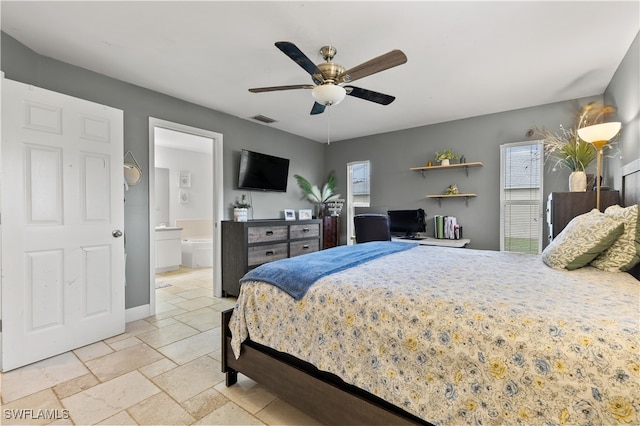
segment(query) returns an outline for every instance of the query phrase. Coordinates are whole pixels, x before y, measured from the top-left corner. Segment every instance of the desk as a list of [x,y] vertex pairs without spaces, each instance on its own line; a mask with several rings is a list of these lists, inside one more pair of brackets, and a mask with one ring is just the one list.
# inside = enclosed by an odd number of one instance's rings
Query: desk
[[452,239],[439,239],[431,237],[425,237],[422,239],[412,239],[392,238],[392,241],[399,242],[418,243],[421,245],[440,246],[444,247],[463,248],[472,241],[469,239],[460,239],[456,240]]

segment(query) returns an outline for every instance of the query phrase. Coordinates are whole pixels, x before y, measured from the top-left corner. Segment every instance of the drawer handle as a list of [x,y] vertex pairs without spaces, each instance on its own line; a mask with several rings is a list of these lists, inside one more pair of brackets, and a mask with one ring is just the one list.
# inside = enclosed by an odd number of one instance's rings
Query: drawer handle
[[310,246],[305,244],[305,245],[302,246],[303,251],[304,250],[308,250],[310,247]]
[[276,253],[272,250],[269,250],[265,252],[265,255],[268,256],[272,256]]
[[301,230],[305,233],[310,231],[311,230],[307,227],[306,227]]
[[266,235],[268,236],[272,236],[274,234],[272,230],[268,230],[267,232],[266,230]]

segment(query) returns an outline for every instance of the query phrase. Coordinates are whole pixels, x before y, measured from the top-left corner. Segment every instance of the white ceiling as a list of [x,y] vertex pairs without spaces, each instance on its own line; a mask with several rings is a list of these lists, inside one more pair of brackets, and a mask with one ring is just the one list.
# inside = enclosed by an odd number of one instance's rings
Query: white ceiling
[[[329,127],[333,141],[578,98],[602,94],[640,28],[640,1],[584,1],[411,2],[243,1],[172,1],[111,2],[79,1],[63,2],[1,1],[1,29],[40,54],[245,119],[260,114],[277,120],[271,127],[322,142],[327,140]],[[400,49],[408,56],[408,63],[356,81],[352,85],[396,96],[394,102],[386,107],[350,96],[321,115],[309,116],[313,101],[310,89],[251,94],[247,88],[312,83],[309,75],[274,46],[275,41],[292,41],[315,63],[323,62],[318,50],[324,45],[336,45],[338,53],[333,61],[349,68],[394,49]]]

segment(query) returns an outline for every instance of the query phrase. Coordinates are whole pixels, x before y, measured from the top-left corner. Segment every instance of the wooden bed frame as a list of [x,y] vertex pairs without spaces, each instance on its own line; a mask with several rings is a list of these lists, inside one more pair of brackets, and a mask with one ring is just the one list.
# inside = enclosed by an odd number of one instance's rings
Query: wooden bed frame
[[407,425],[414,424],[431,425],[417,417],[373,395],[346,383],[336,376],[319,370],[310,364],[285,354],[247,340],[242,345],[242,355],[236,360],[231,347],[231,333],[228,325],[233,309],[222,312],[222,371],[226,373],[226,386],[236,383],[239,371],[267,388],[276,395],[324,424],[333,425]]
[[[231,333],[228,326],[233,309],[222,312],[222,371],[226,373],[226,386],[236,384],[238,372],[244,374],[267,388],[282,399],[323,423],[331,425],[340,424],[378,425],[431,424],[373,395],[346,383],[336,376],[319,370],[310,364],[285,354],[247,340],[242,345],[242,356],[236,360],[231,347]],[[622,200],[624,207],[639,203],[640,185],[640,159],[623,166]],[[636,275],[640,269],[640,264],[634,270],[633,275],[640,280],[640,276]]]

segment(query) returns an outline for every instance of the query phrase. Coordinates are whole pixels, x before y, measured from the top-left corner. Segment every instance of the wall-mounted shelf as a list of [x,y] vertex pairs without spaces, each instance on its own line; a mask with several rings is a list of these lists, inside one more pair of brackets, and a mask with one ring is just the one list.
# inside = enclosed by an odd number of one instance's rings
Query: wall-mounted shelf
[[466,205],[468,206],[468,198],[471,197],[475,197],[478,195],[473,193],[472,193],[469,193],[465,194],[450,194],[452,195],[438,194],[428,195],[425,197],[430,198],[437,199],[440,207],[441,205],[441,200],[447,198],[460,198],[464,197]]
[[419,171],[424,178],[425,176],[424,172],[430,170],[446,169],[455,168],[464,168],[467,176],[468,176],[468,167],[479,167],[483,166],[483,162],[469,162],[467,163],[460,163],[441,166],[426,166],[414,167],[410,168],[410,171]]

